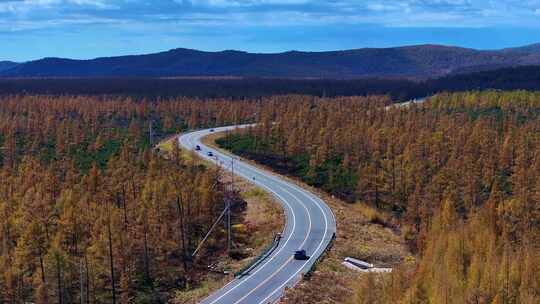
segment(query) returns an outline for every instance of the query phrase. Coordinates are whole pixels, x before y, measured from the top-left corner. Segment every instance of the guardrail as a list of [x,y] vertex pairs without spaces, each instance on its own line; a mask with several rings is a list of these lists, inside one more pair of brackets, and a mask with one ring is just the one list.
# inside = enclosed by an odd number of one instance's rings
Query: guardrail
[[253,269],[270,255],[279,245],[280,239],[281,241],[281,236],[280,234],[276,234],[273,239],[271,244],[267,246],[259,256],[258,256],[252,261],[245,266],[240,270],[235,273],[235,277],[240,278],[248,274]]
[[312,265],[310,269],[303,275],[303,277],[305,280],[309,280],[316,269],[316,266],[323,260],[326,255],[327,252],[332,248],[336,238],[336,233],[333,233],[332,237],[330,241],[326,247],[324,251],[317,259]]

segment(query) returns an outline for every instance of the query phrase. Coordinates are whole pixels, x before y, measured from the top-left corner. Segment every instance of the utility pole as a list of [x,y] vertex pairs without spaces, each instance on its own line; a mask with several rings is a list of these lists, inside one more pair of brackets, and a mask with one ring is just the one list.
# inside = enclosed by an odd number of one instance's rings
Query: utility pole
[[153,137],[152,120],[150,120],[149,125],[149,136],[150,146],[154,145],[153,144]]
[[234,193],[235,188],[234,185],[234,157],[231,157],[231,191],[229,199],[227,199],[227,225],[228,237],[228,241],[227,246],[229,254],[231,250],[232,241],[231,228],[231,198]]
[[227,218],[225,222],[226,227],[227,231],[227,251],[230,255],[231,247],[231,221],[230,202],[230,197],[227,197],[226,200],[226,210]]
[[226,133],[227,142],[228,148],[232,150],[231,141],[231,135],[229,130],[227,130]]
[[80,302],[81,304],[85,304],[85,297],[84,286],[85,270],[83,266],[83,260],[84,259],[80,258]]

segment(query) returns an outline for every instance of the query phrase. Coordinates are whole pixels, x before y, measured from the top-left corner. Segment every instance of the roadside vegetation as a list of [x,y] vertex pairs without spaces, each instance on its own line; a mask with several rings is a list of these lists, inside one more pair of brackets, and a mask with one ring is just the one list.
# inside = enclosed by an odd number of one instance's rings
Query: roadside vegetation
[[[287,294],[286,303],[323,303],[344,302],[346,293],[349,303],[537,303],[540,299],[540,238],[540,147],[540,93],[522,91],[508,92],[487,91],[435,95],[427,104],[386,110],[384,106],[388,101],[380,97],[319,99],[306,97],[284,98],[287,102],[276,103],[272,110],[261,114],[260,125],[235,133],[218,141],[221,146],[301,180],[360,209],[366,221],[398,232],[415,257],[396,259],[394,273],[383,275],[361,275],[356,281],[343,276],[343,283],[327,269],[338,267],[337,263],[322,262],[320,276]],[[333,251],[329,257],[337,253],[340,259],[347,255],[362,258],[361,244],[355,244],[343,252]],[[345,286],[344,291],[334,292],[330,286]],[[361,231],[357,230],[348,235],[363,238]],[[327,291],[329,296],[321,299],[320,288]],[[338,236],[344,220],[339,220]]]

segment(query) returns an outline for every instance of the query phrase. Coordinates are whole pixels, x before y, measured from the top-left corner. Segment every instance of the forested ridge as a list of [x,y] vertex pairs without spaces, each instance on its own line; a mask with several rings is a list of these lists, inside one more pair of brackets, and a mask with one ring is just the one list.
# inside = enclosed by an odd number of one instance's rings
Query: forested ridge
[[21,92],[28,94],[81,95],[102,95],[129,96],[136,99],[161,98],[166,97],[219,98],[234,99],[267,97],[290,94],[312,95],[321,97],[387,95],[395,102],[406,101],[413,98],[429,96],[437,92],[454,92],[485,89],[516,90],[540,90],[540,66],[520,66],[480,72],[451,74],[445,77],[423,81],[414,81],[405,79],[367,78],[344,80],[326,78],[322,79],[296,79],[213,77],[185,78],[41,78],[18,79],[0,78],[0,95],[17,94]]
[[329,99],[287,96],[274,99],[273,106],[261,114],[260,125],[245,131],[239,131],[221,140],[219,144],[239,154],[271,166],[282,172],[296,176],[311,185],[318,187],[353,204],[367,204],[393,216],[385,224],[399,230],[418,257],[416,261],[404,261],[392,274],[363,276],[357,286],[355,303],[538,303],[540,299],[540,166],[540,94],[522,91],[508,92],[491,92],[442,93],[433,97],[424,105],[387,108],[388,100],[384,97],[348,97]]
[[181,48],[151,54],[96,58],[88,60],[78,60],[62,58],[47,58],[16,64],[9,65],[4,69],[0,69],[0,77],[134,77],[138,76],[163,77],[209,77],[230,76],[239,77],[304,78],[322,77],[340,79],[349,79],[369,77],[381,77],[423,79],[447,75],[454,72],[467,71],[490,70],[502,67],[540,64],[538,44],[517,48],[498,50],[483,51],[452,46],[433,45],[429,44],[386,48],[366,48],[347,50],[315,52],[293,51],[278,53],[253,53],[231,50],[212,52]]
[[224,232],[218,229],[211,237],[196,260],[190,258],[194,249],[223,209],[225,196],[232,200],[234,212],[233,222],[241,222],[243,204],[236,193],[231,193],[219,179],[219,172],[182,158],[177,149],[164,158],[151,147],[160,138],[190,128],[237,123],[253,118],[255,103],[181,99],[149,102],[81,96],[74,97],[24,96],[1,97],[0,105],[0,303],[162,303],[175,296],[175,292],[197,287],[209,261],[225,249]]

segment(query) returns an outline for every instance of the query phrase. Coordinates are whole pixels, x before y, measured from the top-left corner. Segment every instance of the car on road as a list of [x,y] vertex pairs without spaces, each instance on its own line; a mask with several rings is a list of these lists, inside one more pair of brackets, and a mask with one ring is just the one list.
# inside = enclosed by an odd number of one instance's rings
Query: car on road
[[307,260],[311,257],[307,256],[307,255],[305,250],[297,250],[299,251],[295,251],[294,258],[296,260]]
[[211,132],[212,132],[216,131],[213,129],[208,130]]
[[195,149],[196,151],[200,151],[201,149],[200,145],[196,145]]
[[207,151],[207,155],[211,157],[213,157],[213,153],[214,152],[210,151],[208,153]]

